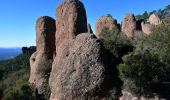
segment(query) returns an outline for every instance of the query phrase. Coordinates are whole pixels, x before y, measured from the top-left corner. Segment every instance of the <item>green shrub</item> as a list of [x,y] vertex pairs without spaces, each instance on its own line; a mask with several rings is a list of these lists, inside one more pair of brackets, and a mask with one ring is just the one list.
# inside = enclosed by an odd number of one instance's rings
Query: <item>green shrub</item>
[[137,95],[138,96],[144,96],[148,97],[149,96],[153,96],[154,94],[153,85],[161,82],[160,78],[162,77],[165,70],[164,67],[164,65],[160,60],[158,55],[149,54],[151,53],[148,51],[143,51],[141,52],[133,52],[123,57],[123,59],[124,63],[119,65],[119,69],[121,73],[121,77],[124,81],[124,89],[133,93]]
[[52,66],[52,64],[53,60],[52,59],[45,61],[41,66],[41,68],[40,66],[38,70],[40,71],[38,72],[42,72],[41,73],[45,79],[45,82],[43,83],[44,87],[44,97],[45,99],[49,99],[51,93],[50,88],[48,82],[49,79]]
[[121,78],[124,82],[124,89],[133,93],[137,95],[138,96],[146,96],[146,97],[158,95],[164,95],[170,92],[169,88],[165,88],[165,90],[161,90],[164,88],[157,88],[167,82],[170,82],[170,75],[169,77],[170,68],[170,26],[162,25],[158,25],[160,26],[155,26],[151,35],[146,36],[142,39],[136,42],[134,45],[135,48],[133,52],[123,57],[123,63],[119,65],[119,69],[121,73]]
[[30,84],[26,82],[22,82],[22,83],[16,85],[16,86],[9,88],[5,89],[3,95],[4,93],[3,100],[35,100],[35,97],[33,93],[33,89],[31,85]]

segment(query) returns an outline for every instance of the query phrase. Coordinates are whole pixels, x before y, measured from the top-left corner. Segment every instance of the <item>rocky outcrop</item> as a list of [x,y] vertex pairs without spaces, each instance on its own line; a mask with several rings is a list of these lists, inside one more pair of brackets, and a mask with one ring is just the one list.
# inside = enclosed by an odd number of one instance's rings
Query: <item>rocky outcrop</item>
[[33,53],[30,59],[30,69],[31,67],[29,82],[34,84],[38,92],[38,94],[42,94],[44,92],[43,87],[43,82],[47,81],[46,80],[41,69],[43,69],[43,67],[52,67],[50,66],[44,66],[45,62],[51,59],[53,59],[53,54],[55,51],[55,33],[56,29],[55,24],[55,20],[49,17],[45,16],[43,16],[38,19],[36,23],[36,41],[37,49],[35,53]]
[[144,33],[140,30],[138,30],[134,32],[133,39],[137,40],[142,39],[145,34],[146,33]]
[[87,24],[88,33],[93,33],[93,31],[90,24]]
[[117,20],[116,20],[111,17],[104,16],[102,17],[98,20],[97,21],[95,26],[96,34],[96,35],[99,39],[101,34],[103,30],[103,29],[108,28],[110,30],[114,29],[113,28],[113,27],[117,29],[118,29],[118,27]]
[[158,25],[162,23],[159,17],[156,13],[154,13],[149,17],[149,21],[151,25]]
[[[113,87],[113,81],[117,74],[113,66],[111,68],[111,65],[107,56],[107,54],[101,43],[93,34],[89,33],[85,33],[83,32],[87,32],[87,21],[85,9],[82,3],[78,0],[70,0],[63,2],[57,9],[57,14],[56,27],[58,27],[56,33],[56,56],[52,66],[52,69],[49,81],[51,92],[50,100],[99,100],[105,98],[107,98],[108,94],[108,93]],[[115,73],[112,73],[112,71],[115,71]]]
[[58,46],[62,44],[64,42],[70,41],[76,37],[79,33],[83,33],[88,31],[87,28],[87,23],[86,12],[82,3],[78,0],[65,0],[65,2],[58,6],[57,11],[57,16],[56,25],[57,29],[56,34],[56,45]]
[[126,16],[124,18],[121,29],[122,29],[122,32],[126,34],[127,37],[132,38],[134,33],[136,30],[137,29],[135,16],[132,14],[126,14]]
[[152,33],[152,27],[154,27],[150,24],[145,24],[143,21],[141,24],[142,30],[145,34],[150,35],[148,34]]

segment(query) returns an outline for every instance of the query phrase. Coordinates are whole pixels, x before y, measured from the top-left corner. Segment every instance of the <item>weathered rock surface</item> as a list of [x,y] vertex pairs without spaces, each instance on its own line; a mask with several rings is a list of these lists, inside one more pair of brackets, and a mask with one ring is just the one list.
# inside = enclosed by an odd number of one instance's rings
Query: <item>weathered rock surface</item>
[[76,38],[76,39],[69,44],[64,44],[57,49],[59,49],[56,56],[55,60],[53,64],[50,80],[51,94],[51,100],[93,100],[105,98],[112,86],[113,77],[110,73],[111,67],[106,64],[109,64],[108,60],[106,56],[105,57],[106,53],[103,49],[100,42],[97,40],[95,36],[89,33],[80,33]]
[[117,27],[119,27],[117,23],[117,20],[116,20],[111,17],[104,16],[102,17],[98,20],[97,21],[95,26],[96,34],[97,37],[100,38],[100,36],[104,28],[108,28],[110,30],[114,29],[113,28],[113,27],[117,29],[120,29]]
[[[113,86],[113,78],[117,75],[116,72],[111,65],[107,56],[107,54],[103,47],[101,43],[93,34],[89,33],[81,33],[83,32],[87,32],[87,26],[86,13],[83,4],[78,0],[69,0],[59,5],[59,6],[57,10],[57,20],[56,27],[58,27],[56,33],[57,40],[56,41],[58,45],[56,47],[56,56],[52,66],[52,69],[49,81],[51,92],[50,100],[100,100],[107,97],[108,93]],[[110,74],[114,70],[115,72],[115,73]]]
[[143,21],[141,24],[142,30],[144,33],[148,35],[152,33],[152,27],[154,27],[150,24],[145,24]]
[[142,39],[145,34],[146,33],[144,33],[140,30],[138,30],[134,32],[133,39],[137,40]]
[[87,24],[88,33],[93,33],[93,31],[90,24]]
[[86,12],[84,8],[84,5],[78,0],[66,0],[66,1],[62,3],[62,4],[58,6],[57,11],[57,16],[56,25],[57,29],[56,34],[56,45],[58,46],[62,44],[62,42],[67,41],[69,41],[75,38],[76,35],[80,33],[84,33],[88,31],[87,28],[87,23]]
[[162,23],[159,17],[156,13],[154,13],[149,17],[149,21],[151,25],[158,25]]
[[40,72],[40,69],[43,67],[47,67],[43,64],[50,59],[53,59],[53,54],[55,51],[55,33],[56,29],[55,24],[55,20],[49,17],[45,16],[43,16],[38,19],[36,23],[36,41],[37,49],[35,53],[33,53],[30,59],[30,66],[31,70],[30,75],[29,82],[35,84],[36,89],[38,90],[38,94],[42,94],[43,92],[43,82],[45,82],[46,81],[42,72]]
[[135,16],[132,14],[126,14],[126,16],[124,18],[121,29],[122,29],[122,32],[126,34],[127,37],[132,38],[134,33],[136,30],[137,29]]
[[137,97],[132,94],[129,92],[124,91],[122,92],[123,94],[122,98],[121,96],[119,100],[167,100],[163,98],[160,98],[156,96],[153,98],[146,98],[142,96],[141,97]]

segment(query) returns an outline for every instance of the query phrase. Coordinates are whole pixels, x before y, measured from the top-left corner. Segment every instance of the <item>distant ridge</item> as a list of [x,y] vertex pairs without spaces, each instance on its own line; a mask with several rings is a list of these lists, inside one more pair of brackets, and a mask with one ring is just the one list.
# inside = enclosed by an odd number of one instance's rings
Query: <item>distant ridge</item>
[[21,47],[0,47],[0,61],[3,60],[7,60],[13,58],[21,53]]

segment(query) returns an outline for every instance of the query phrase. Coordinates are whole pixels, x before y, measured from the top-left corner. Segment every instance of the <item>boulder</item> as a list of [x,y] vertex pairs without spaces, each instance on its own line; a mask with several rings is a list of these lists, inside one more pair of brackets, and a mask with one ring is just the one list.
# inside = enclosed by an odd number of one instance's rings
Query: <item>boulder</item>
[[44,92],[43,83],[48,80],[46,79],[44,74],[41,69],[43,69],[45,67],[52,67],[50,66],[46,66],[45,64],[48,60],[53,59],[53,54],[55,51],[55,33],[56,29],[55,24],[55,20],[50,17],[46,16],[43,16],[38,19],[36,23],[36,41],[37,49],[35,53],[33,53],[30,59],[30,75],[29,82],[34,84],[36,89],[37,89],[38,94],[42,94]]
[[[110,64],[110,61],[106,51],[103,47],[102,44],[93,34],[89,33],[81,33],[83,32],[87,32],[87,25],[86,14],[85,9],[82,3],[78,0],[69,0],[64,2],[60,5],[59,6],[57,10],[57,21],[56,26],[58,27],[56,33],[56,41],[58,45],[56,47],[56,56],[52,66],[52,70],[50,75],[49,84],[51,89],[51,93],[50,100],[98,100],[106,98],[108,99],[109,91],[113,88],[114,78],[118,76],[118,72],[115,67]],[[63,14],[60,13],[63,12]],[[64,25],[62,24],[65,23]]]
[[93,33],[93,31],[90,24],[87,24],[88,33]]
[[149,21],[151,25],[158,25],[162,23],[159,17],[156,13],[154,13],[149,17]]
[[143,22],[142,21],[141,25],[143,33],[147,34],[148,36],[151,32],[152,34],[152,27],[154,27],[150,24],[146,24]]
[[96,34],[97,37],[100,38],[100,36],[102,33],[103,29],[108,28],[110,30],[112,30],[114,26],[115,29],[119,29],[119,27],[117,23],[117,20],[116,20],[111,17],[103,16],[99,19],[98,19],[95,26]]
[[61,46],[60,46],[53,64],[51,73],[50,80],[51,93],[50,100],[100,100],[107,97],[109,95],[109,91],[113,88],[114,78],[116,76],[115,73],[112,73],[113,68],[109,62],[109,58],[105,55],[107,55],[100,42],[95,36],[89,33],[81,33],[69,44],[65,44]]
[[135,16],[132,14],[126,14],[126,16],[124,18],[121,29],[122,29],[122,32],[126,34],[127,37],[132,38],[134,33],[136,30],[137,29]]

